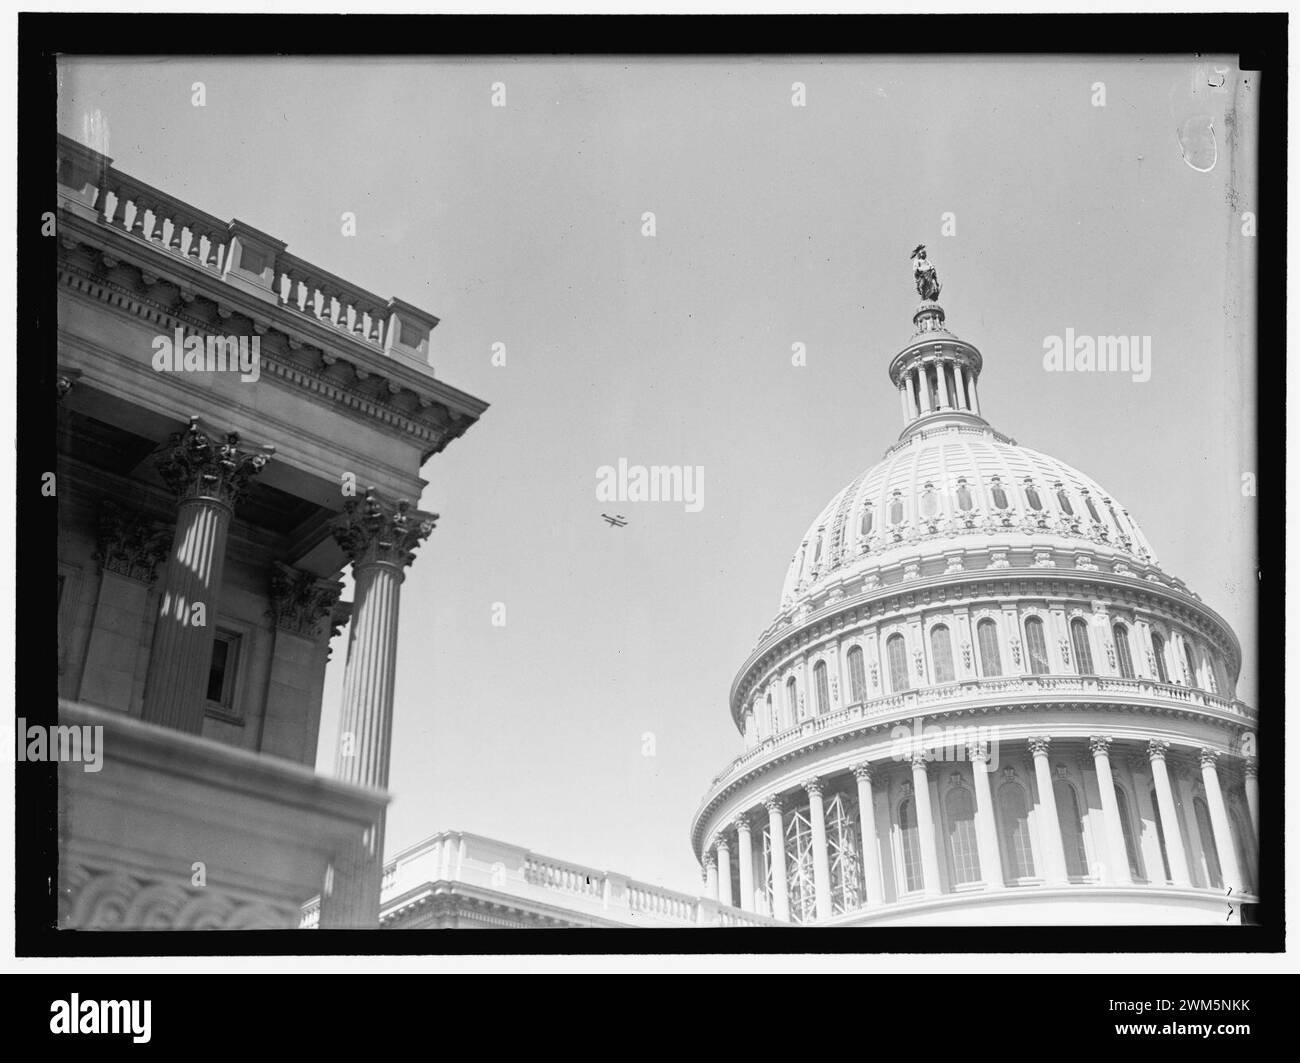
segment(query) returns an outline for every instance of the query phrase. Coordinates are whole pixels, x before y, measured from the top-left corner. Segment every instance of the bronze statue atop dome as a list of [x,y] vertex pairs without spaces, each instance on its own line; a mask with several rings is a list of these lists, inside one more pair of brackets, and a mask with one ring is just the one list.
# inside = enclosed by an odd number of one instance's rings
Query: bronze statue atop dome
[[925,245],[918,245],[912,253],[915,284],[919,295],[924,301],[937,301],[941,288],[934,265],[928,260]]

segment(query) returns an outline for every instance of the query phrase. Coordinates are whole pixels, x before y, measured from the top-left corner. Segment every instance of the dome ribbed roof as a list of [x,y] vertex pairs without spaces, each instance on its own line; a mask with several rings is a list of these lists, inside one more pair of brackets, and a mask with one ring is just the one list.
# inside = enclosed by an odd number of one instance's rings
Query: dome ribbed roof
[[1122,556],[1147,564],[1157,563],[1148,541],[1120,503],[1092,479],[1062,461],[1022,446],[984,425],[946,424],[908,435],[831,499],[810,525],[790,562],[782,592],[782,609],[788,608],[829,582],[845,579],[916,556],[949,550],[987,550],[992,543],[1086,549],[1097,557]]

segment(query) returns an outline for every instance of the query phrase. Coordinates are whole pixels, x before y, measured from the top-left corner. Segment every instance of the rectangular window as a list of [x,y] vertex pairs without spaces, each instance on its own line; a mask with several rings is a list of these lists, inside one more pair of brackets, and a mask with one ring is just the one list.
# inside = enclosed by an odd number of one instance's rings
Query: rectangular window
[[209,670],[206,696],[210,707],[216,707],[228,713],[234,712],[235,675],[238,665],[240,638],[238,634],[219,628],[215,636]]

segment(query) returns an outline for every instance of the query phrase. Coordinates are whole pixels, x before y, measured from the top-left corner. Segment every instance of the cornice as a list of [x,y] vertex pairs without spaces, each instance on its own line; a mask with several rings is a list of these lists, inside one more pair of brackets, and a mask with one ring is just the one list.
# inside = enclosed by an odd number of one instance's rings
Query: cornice
[[[488,404],[436,379],[431,371],[376,349],[358,337],[327,326],[295,307],[270,303],[225,282],[219,275],[130,234],[68,214],[61,218],[60,285],[163,329],[182,327],[202,333],[228,330],[227,322],[238,313],[263,340],[262,366],[288,383],[307,387],[356,412],[423,439],[422,462],[461,435],[487,408]],[[405,410],[393,400],[406,401],[411,407]],[[124,272],[128,269],[138,274],[129,280]]]

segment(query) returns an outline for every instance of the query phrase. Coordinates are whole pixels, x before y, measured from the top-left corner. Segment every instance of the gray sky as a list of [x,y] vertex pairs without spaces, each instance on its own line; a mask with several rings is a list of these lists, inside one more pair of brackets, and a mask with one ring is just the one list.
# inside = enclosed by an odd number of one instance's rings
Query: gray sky
[[[443,515],[403,586],[388,851],[455,827],[683,890],[700,888],[687,825],[709,781],[741,747],[725,705],[730,681],[776,610],[786,566],[805,528],[830,497],[896,440],[902,417],[885,366],[910,333],[914,290],[907,252],[925,241],[942,279],[949,326],[984,352],[980,400],[994,427],[1095,477],[1133,513],[1168,571],[1180,576],[1235,627],[1247,657],[1239,695],[1255,704],[1254,506],[1239,485],[1253,465],[1253,366],[1225,342],[1225,277],[1240,210],[1253,208],[1253,187],[1228,208],[1228,158],[1202,174],[1183,161],[1176,129],[1188,115],[1215,111],[1221,153],[1223,98],[1197,91],[1193,60],[1070,60],[209,60],[68,61],[61,75],[60,130],[80,139],[94,115],[117,167],[223,218],[237,217],[286,241],[292,252],[373,291],[395,295],[441,316],[431,356],[439,376],[493,404],[479,424],[426,466],[423,505]],[[595,495],[596,468],[618,462],[705,466],[704,506],[620,503],[629,527],[607,528]],[[1151,335],[1152,379],[1043,372],[1043,338],[1072,328],[1080,335]],[[339,640],[328,675],[319,765],[331,766],[345,643]],[[340,235],[342,212],[356,212],[357,235]],[[807,85],[807,106],[791,106],[793,81]],[[490,106],[493,82],[506,84],[506,107]],[[656,213],[656,237],[641,236],[643,212]],[[794,342],[806,344],[808,365],[790,365]],[[494,602],[506,604],[506,627],[491,626]],[[205,83],[205,107],[191,106],[193,82]],[[940,235],[943,213],[956,214],[956,235]],[[507,365],[490,364],[495,342],[506,344]]]

